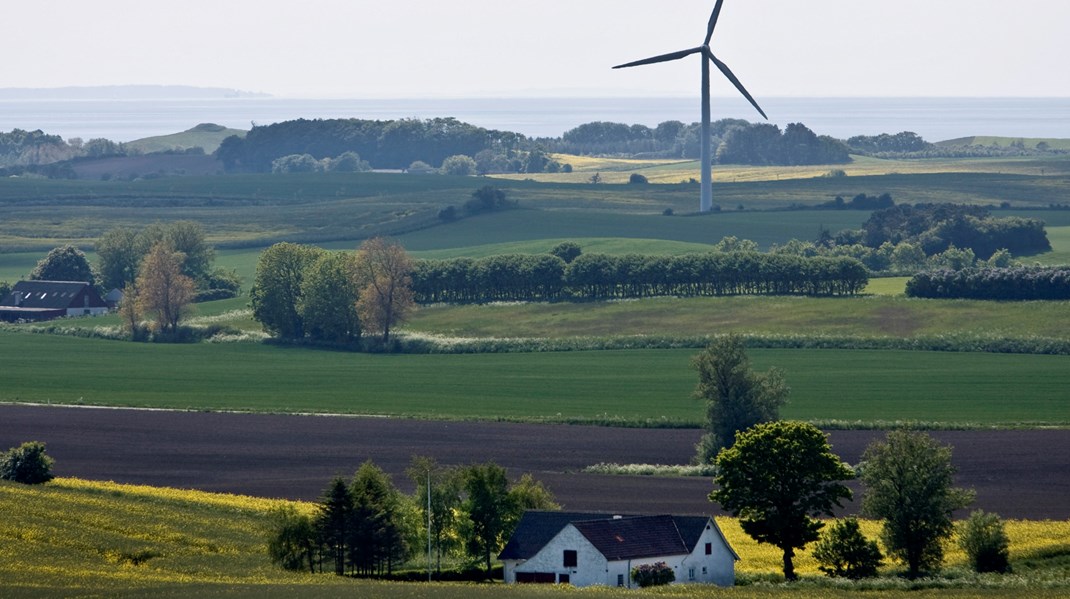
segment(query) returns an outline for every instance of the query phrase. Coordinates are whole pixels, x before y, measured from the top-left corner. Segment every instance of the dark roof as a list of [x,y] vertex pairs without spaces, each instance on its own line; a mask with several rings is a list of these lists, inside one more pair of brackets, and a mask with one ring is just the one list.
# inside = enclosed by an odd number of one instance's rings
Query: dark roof
[[646,516],[584,521],[571,523],[609,561],[685,554],[690,553],[690,549],[686,546],[672,516]]
[[706,516],[640,516],[605,513],[530,511],[524,513],[507,545],[499,555],[499,559],[525,560],[534,556],[568,524],[572,524],[608,559],[613,560],[690,553],[698,542],[710,519]]
[[86,282],[58,281],[37,281],[20,281],[15,284],[9,295],[5,297],[0,305],[27,308],[64,309],[71,307],[79,308],[86,304],[79,298],[87,294],[89,298],[88,307],[105,307],[106,304],[95,289]]
[[499,555],[499,559],[525,560],[531,558],[568,524],[577,521],[612,518],[615,514],[576,512],[550,511],[526,511],[522,516],[509,541]]

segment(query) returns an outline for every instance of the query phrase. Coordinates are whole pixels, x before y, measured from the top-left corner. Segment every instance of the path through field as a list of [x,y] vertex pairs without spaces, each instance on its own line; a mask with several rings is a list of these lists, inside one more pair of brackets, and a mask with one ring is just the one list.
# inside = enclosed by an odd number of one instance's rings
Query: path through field
[[[606,476],[579,472],[586,466],[600,462],[637,463],[687,463],[700,430],[665,430],[480,422],[450,422],[380,418],[268,415],[0,405],[0,450],[31,439],[46,442],[60,476],[295,499],[315,500],[333,475],[350,476],[364,460],[371,459],[390,474],[405,493],[413,489],[403,472],[413,454],[433,456],[442,464],[464,464],[492,460],[508,468],[513,478],[527,471],[546,483],[566,509],[639,513],[718,513],[705,496],[712,488],[710,479]],[[933,433],[943,442],[953,445],[959,485],[977,490],[976,506],[1009,518],[1070,519],[1070,430],[1032,430],[1028,431],[950,431]],[[884,433],[869,431],[835,431],[830,434],[834,451],[850,464],[856,464],[867,443]],[[847,509],[857,511],[857,501]]]

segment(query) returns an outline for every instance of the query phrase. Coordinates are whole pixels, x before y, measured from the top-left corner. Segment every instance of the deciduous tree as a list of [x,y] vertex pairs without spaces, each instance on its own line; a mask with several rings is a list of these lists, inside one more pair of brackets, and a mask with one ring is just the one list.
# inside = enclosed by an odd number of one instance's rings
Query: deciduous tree
[[415,485],[414,503],[419,506],[423,515],[422,522],[424,526],[430,526],[430,534],[436,555],[436,570],[441,572],[442,555],[451,548],[451,531],[455,524],[455,513],[461,502],[462,477],[460,470],[440,466],[433,458],[421,456],[413,456],[411,463],[406,472]]
[[31,280],[66,281],[88,282],[91,286],[95,284],[95,276],[84,252],[71,245],[65,245],[53,249],[41,260],[37,264],[28,277]]
[[353,268],[353,255],[348,253],[324,253],[306,268],[301,285],[300,313],[306,333],[314,339],[339,343],[344,343],[359,338],[361,333],[359,318],[356,308],[358,290],[351,275]]
[[707,416],[705,425],[706,433],[697,448],[699,463],[710,463],[721,449],[733,445],[737,433],[759,423],[775,420],[779,417],[779,409],[787,400],[789,390],[779,370],[771,369],[765,374],[756,373],[751,368],[742,336],[733,334],[718,339],[692,359],[692,366],[699,372],[699,381],[693,396],[706,402]]
[[32,441],[21,444],[0,455],[0,480],[8,480],[24,484],[39,484],[47,482],[53,479],[52,468],[54,461],[51,457],[45,454],[45,443]]
[[825,434],[811,424],[799,422],[779,421],[760,424],[739,434],[733,446],[720,452],[716,460],[719,472],[714,481],[718,488],[710,494],[710,499],[735,516],[739,516],[742,529],[759,543],[772,544],[783,551],[783,572],[788,581],[796,579],[793,562],[795,551],[816,540],[823,524],[814,518],[820,516],[832,516],[834,507],[842,507],[841,500],[851,498],[852,492],[841,482],[854,478],[853,472],[832,453]]
[[494,463],[469,466],[465,471],[464,483],[467,499],[464,504],[471,523],[470,533],[467,539],[467,550],[471,556],[484,559],[487,579],[491,577],[491,555],[501,550],[506,537],[510,531],[508,525],[511,514],[516,512],[508,491],[508,482],[505,469]]
[[141,313],[154,315],[156,329],[162,332],[173,334],[177,331],[180,320],[188,310],[195,295],[195,286],[193,280],[182,272],[183,254],[176,252],[167,242],[160,242],[153,247],[142,261],[136,285],[138,306]]
[[259,258],[254,284],[250,293],[254,317],[268,332],[283,338],[298,339],[304,337],[306,332],[301,307],[303,295],[303,283],[306,271],[323,253],[323,249],[290,243],[278,243],[265,250]]
[[864,451],[861,479],[865,488],[862,509],[866,516],[884,520],[882,540],[888,554],[907,564],[909,577],[916,578],[924,572],[940,568],[943,558],[943,543],[953,532],[952,514],[956,510],[964,508],[972,501],[973,492],[952,487],[955,469],[951,462],[951,447],[940,445],[929,435],[921,431],[891,431],[883,441],[875,441]]
[[412,262],[402,246],[396,242],[379,236],[365,241],[359,248],[353,270],[353,279],[360,291],[357,308],[362,328],[380,334],[383,342],[388,342],[391,330],[405,319],[414,306],[412,286]]

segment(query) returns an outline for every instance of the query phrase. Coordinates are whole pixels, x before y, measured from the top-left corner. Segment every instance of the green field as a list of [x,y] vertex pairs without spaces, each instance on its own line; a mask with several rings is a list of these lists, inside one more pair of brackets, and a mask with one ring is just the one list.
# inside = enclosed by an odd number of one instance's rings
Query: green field
[[[161,345],[37,335],[0,333],[0,353],[6,357],[0,392],[1,401],[232,410],[377,414],[431,418],[496,419],[648,425],[699,425],[703,407],[690,397],[697,377],[688,365],[695,350],[649,350],[445,355],[372,355],[248,344]],[[1070,356],[1056,356],[844,350],[752,350],[756,368],[780,367],[792,388],[792,401],[781,413],[787,418],[821,421],[926,421],[950,426],[969,425],[1070,424],[1070,405],[1065,400],[1065,389],[1070,380]]]
[[[890,576],[873,583],[824,582],[809,551],[799,552],[795,565],[804,582],[789,585],[751,582],[778,579],[779,555],[777,548],[758,544],[743,534],[736,519],[718,518],[719,526],[742,560],[736,565],[737,580],[745,585],[729,589],[689,585],[646,591],[607,588],[585,589],[538,585],[390,583],[284,571],[271,564],[264,549],[269,510],[287,502],[238,496],[61,478],[45,485],[27,486],[0,480],[0,506],[6,517],[0,521],[0,595],[7,597],[327,597],[350,596],[385,598],[498,598],[591,597],[786,598],[849,597],[870,586],[885,590],[865,590],[866,597],[885,598],[1064,597],[1068,586],[1061,567],[1065,560],[1070,521],[1008,521],[1014,576],[977,576],[965,573],[963,553],[950,546],[947,557],[948,578],[927,583],[937,589],[907,590],[909,585]],[[861,522],[870,539],[876,535],[878,522]],[[298,510],[312,511],[312,504],[295,503]],[[410,568],[422,569],[419,552]]]

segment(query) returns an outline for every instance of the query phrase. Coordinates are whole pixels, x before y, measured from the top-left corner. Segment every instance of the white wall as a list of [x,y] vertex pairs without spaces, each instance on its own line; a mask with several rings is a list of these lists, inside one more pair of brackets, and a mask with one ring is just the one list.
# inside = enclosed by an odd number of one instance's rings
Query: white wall
[[[515,582],[515,572],[552,572],[558,574],[569,574],[571,585],[578,586],[607,585],[607,561],[573,525],[569,524],[565,527],[535,555],[528,560],[516,566],[514,570],[513,582]],[[564,568],[563,563],[563,554],[565,550],[577,550],[577,567]]]
[[[682,561],[676,573],[676,583],[683,583],[691,582],[716,584],[720,586],[733,586],[735,581],[734,572],[735,559],[730,549],[722,537],[715,528],[711,520],[692,553]],[[712,555],[705,555],[705,543],[712,543]],[[689,568],[695,568],[695,577],[692,581],[689,577]]]

